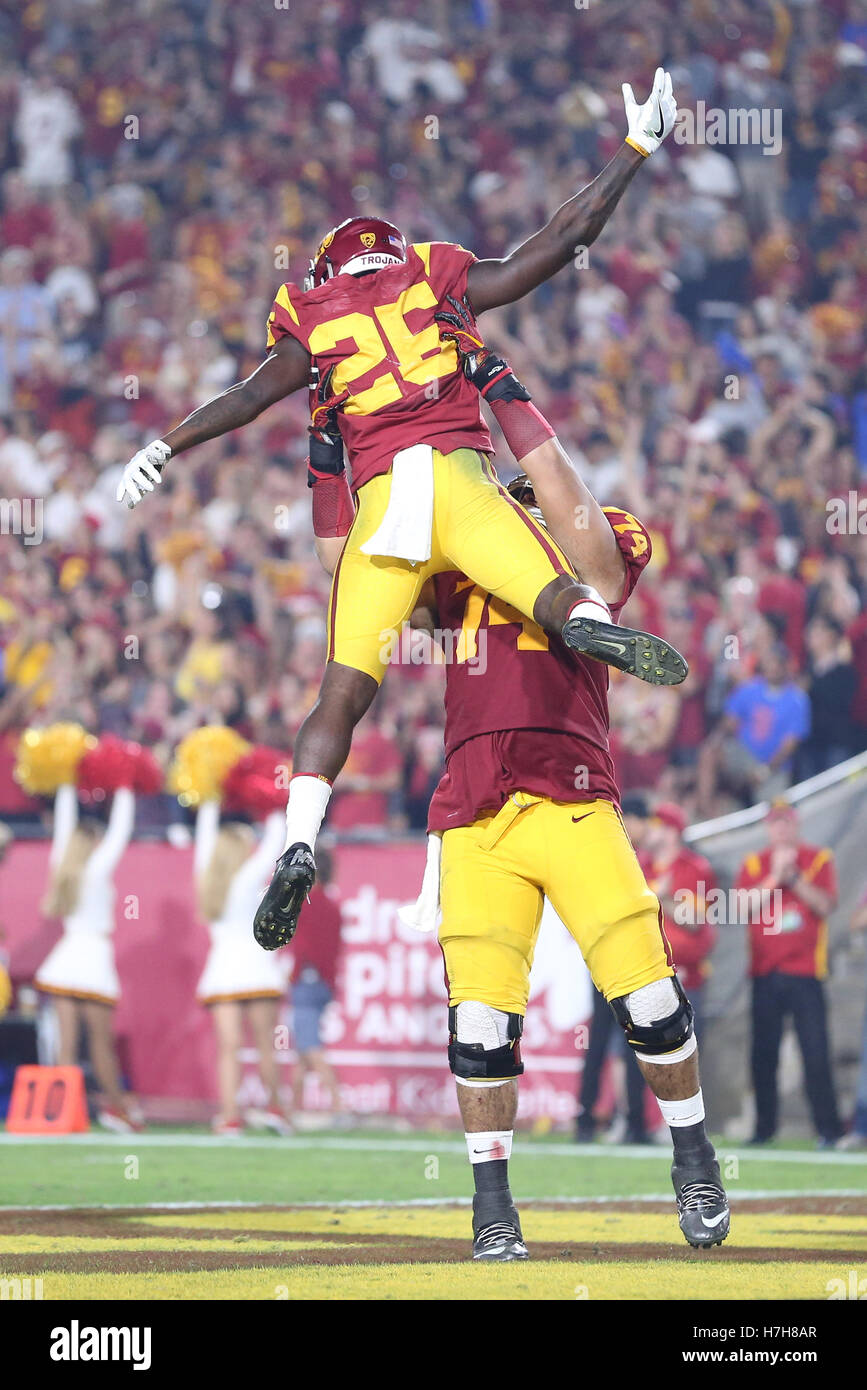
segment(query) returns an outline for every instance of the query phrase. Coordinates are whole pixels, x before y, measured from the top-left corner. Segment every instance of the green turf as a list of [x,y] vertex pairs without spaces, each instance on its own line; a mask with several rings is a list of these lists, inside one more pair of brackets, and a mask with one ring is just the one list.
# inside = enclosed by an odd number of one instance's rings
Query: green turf
[[[216,1142],[207,1136],[153,1131],[142,1137],[91,1136],[22,1142],[0,1134],[0,1205],[145,1204],[184,1202],[264,1202],[444,1200],[468,1196],[472,1189],[462,1142],[456,1135],[430,1134],[403,1136],[349,1134]],[[577,1150],[557,1140],[519,1139],[510,1165],[513,1192],[519,1198],[620,1197],[668,1193],[670,1156],[666,1148],[654,1148],[636,1158],[601,1145]],[[867,1191],[867,1163],[848,1155],[798,1156],[787,1150],[740,1151],[722,1142],[717,1145],[730,1193],[788,1192]]]

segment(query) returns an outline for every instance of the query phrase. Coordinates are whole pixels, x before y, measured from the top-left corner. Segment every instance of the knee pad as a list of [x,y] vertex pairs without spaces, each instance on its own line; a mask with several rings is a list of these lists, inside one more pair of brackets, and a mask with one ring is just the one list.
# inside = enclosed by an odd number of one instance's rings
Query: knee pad
[[660,1064],[684,1060],[695,1051],[696,1045],[693,1029],[693,1010],[677,977],[673,976],[652,982],[629,994],[611,1001],[611,1007],[617,1021],[625,1031],[628,1044],[635,1049],[636,1054]]
[[451,1071],[459,1082],[474,1084],[508,1080],[523,1074],[524,1068],[520,1053],[520,1041],[523,1025],[523,1015],[507,1013],[476,1001],[466,1001],[449,1008],[449,1035],[448,1058]]

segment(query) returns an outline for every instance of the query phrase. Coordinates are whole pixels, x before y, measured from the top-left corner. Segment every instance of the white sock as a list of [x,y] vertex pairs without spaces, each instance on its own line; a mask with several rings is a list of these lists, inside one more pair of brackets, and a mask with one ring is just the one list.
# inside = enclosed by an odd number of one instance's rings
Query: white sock
[[507,1160],[511,1157],[513,1131],[494,1131],[490,1132],[465,1133],[470,1163],[476,1164],[498,1160]]
[[690,1098],[678,1100],[657,1100],[664,1121],[670,1127],[688,1127],[705,1119],[705,1112],[702,1091],[700,1087],[698,1092]]
[[588,591],[587,595],[572,608],[568,615],[569,619],[583,617],[611,623],[612,619],[610,609],[605,601],[595,588],[585,585]]
[[333,788],[328,780],[315,775],[299,775],[291,777],[286,812],[286,837],[284,850],[294,843],[301,842],[313,849]]

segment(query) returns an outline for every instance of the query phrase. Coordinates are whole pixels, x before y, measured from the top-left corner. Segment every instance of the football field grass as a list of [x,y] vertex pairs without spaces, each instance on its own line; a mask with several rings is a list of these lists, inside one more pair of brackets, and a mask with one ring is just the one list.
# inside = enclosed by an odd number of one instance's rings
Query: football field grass
[[510,1169],[532,1261],[493,1267],[469,1263],[471,1181],[461,1136],[452,1134],[317,1133],[287,1138],[249,1136],[227,1140],[200,1133],[153,1130],[135,1137],[94,1134],[39,1140],[0,1134],[0,1280],[28,1280],[44,1299],[652,1299],[827,1299],[834,1290],[867,1285],[867,1164],[863,1156],[781,1148],[753,1150],[717,1145],[732,1204],[732,1235],[723,1247],[694,1252],[682,1241],[674,1212],[667,1149],[590,1146],[519,1136]]

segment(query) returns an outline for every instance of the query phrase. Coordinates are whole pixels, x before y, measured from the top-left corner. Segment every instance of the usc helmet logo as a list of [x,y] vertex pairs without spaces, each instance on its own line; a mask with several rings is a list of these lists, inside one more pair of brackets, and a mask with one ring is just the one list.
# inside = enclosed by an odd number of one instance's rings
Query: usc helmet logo
[[376,239],[376,233],[370,231],[360,233],[360,239],[365,248],[369,250],[375,245]]

